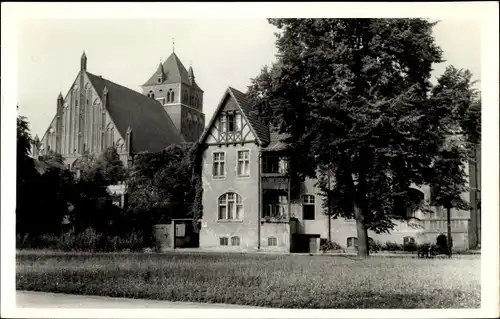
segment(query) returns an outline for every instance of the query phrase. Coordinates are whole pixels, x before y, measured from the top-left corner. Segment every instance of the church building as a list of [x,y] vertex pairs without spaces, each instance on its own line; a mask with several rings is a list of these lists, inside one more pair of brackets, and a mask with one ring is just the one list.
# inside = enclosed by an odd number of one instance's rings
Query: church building
[[[132,165],[134,155],[141,152],[159,152],[170,145],[198,140],[204,128],[203,99],[203,91],[196,82],[192,66],[187,71],[174,51],[143,86],[143,94],[118,84],[87,70],[87,56],[83,52],[80,62],[80,70],[66,95],[60,93],[57,98],[55,114],[41,140],[35,137],[32,154],[33,158],[53,152],[61,154],[64,158],[68,169],[74,168],[83,154],[88,152],[97,156],[111,146],[115,147],[126,168]],[[115,202],[120,206],[125,205],[125,184],[108,186],[109,191],[116,197]]]
[[80,63],[80,70],[67,93],[58,95],[54,117],[40,141],[36,140],[33,152],[34,157],[53,151],[62,155],[65,159],[65,163],[70,169],[84,152],[88,152],[98,155],[110,146],[115,146],[125,166],[129,166],[135,154],[145,151],[152,152],[160,151],[172,144],[194,141],[199,138],[204,128],[203,99],[203,90],[196,84],[192,66],[188,72],[174,52],[164,63],[159,65],[157,70],[143,86],[143,94],[118,84],[87,70],[87,55],[83,53]]

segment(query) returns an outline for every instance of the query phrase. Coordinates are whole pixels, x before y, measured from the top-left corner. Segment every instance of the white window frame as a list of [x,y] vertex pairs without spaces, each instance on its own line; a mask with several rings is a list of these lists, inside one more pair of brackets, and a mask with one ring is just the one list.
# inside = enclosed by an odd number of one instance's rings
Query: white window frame
[[277,237],[273,236],[269,236],[271,237],[268,237],[268,246],[270,247],[274,247],[278,246],[277,241]]
[[271,202],[266,204],[264,215],[264,217],[278,218],[283,217],[287,217],[288,215],[287,211],[288,203],[288,199],[286,195],[278,195],[277,197],[277,201]]
[[[225,152],[221,151],[216,151],[212,153],[212,174],[213,178],[224,178],[226,175],[226,167],[225,162],[226,156]],[[216,157],[219,156],[218,158]]]
[[[237,131],[236,116],[236,114],[234,113],[228,113],[227,116],[227,132],[228,132],[232,133]],[[233,118],[232,119],[232,122],[233,126],[231,131],[229,123],[230,125],[229,117]]]
[[[217,214],[218,220],[223,221],[242,221],[244,212],[243,199],[238,193],[234,192],[228,192],[221,195],[217,200]],[[224,211],[222,212],[221,208],[224,208]]]
[[[357,237],[347,237],[346,242],[346,243],[347,248],[353,248],[357,246],[358,245],[358,241]],[[350,246],[349,243],[351,242],[352,242]]]
[[250,150],[246,149],[242,149],[244,150],[238,150],[237,153],[237,176],[240,177],[246,177],[250,176]]
[[237,132],[238,130],[238,132],[242,130],[242,115],[238,112],[236,113],[235,114],[236,130]]
[[411,236],[404,236],[403,239],[403,244],[407,245],[408,244],[415,244],[416,242],[415,237]]
[[231,239],[231,246],[240,246],[241,244],[241,240],[239,236],[232,236]]
[[227,122],[226,115],[227,114],[223,113],[220,118],[220,131],[224,133],[227,131]]
[[[220,237],[219,240],[219,245],[222,246],[229,246],[229,238],[227,237]],[[225,242],[225,244],[222,243]]]
[[[305,220],[315,220],[316,214],[315,208],[316,202],[316,196],[313,194],[305,194],[303,195],[302,196],[302,203],[303,207],[302,212],[302,219]],[[304,215],[304,208],[307,206],[312,206],[314,214],[312,219],[310,218],[306,219]]]

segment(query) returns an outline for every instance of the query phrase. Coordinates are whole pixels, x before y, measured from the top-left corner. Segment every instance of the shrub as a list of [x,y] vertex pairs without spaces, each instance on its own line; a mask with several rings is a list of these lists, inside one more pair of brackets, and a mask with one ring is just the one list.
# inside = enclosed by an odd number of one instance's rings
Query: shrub
[[381,250],[382,246],[380,243],[381,242],[371,240],[370,242],[369,240],[369,250],[372,252],[377,252]]
[[326,251],[339,250],[341,249],[341,246],[337,243],[324,238],[321,238],[320,241],[320,249],[324,254]]
[[403,245],[399,244],[395,242],[386,242],[385,244],[381,246],[381,250],[392,251],[402,251],[403,249]]
[[131,233],[123,237],[118,236],[110,237],[106,237],[107,245],[108,249],[115,251],[121,251],[126,250],[137,251],[142,249],[144,245],[143,246],[144,239],[141,232],[132,231]]
[[81,232],[77,233],[73,228],[59,236],[51,234],[44,234],[37,237],[29,237],[27,234],[23,236],[18,233],[16,237],[16,244],[18,248],[28,248],[51,249],[67,251],[116,251],[131,250],[138,251],[142,249],[144,245],[144,239],[141,232],[134,231],[123,236],[118,236],[110,237],[98,232],[92,228],[88,228]]
[[16,248],[29,248],[31,247],[30,242],[29,234],[27,233],[23,235],[19,234],[16,235]]
[[407,243],[403,245],[403,250],[405,251],[409,251],[413,252],[418,250],[418,247],[416,243]]

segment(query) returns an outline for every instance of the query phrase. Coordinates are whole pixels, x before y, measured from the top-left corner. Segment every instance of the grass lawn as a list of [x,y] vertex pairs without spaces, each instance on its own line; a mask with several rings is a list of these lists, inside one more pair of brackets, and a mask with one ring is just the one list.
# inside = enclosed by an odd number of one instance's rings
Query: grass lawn
[[422,259],[373,257],[366,260],[354,260],[346,257],[239,254],[202,254],[188,253],[132,254],[20,253],[16,259],[16,289],[77,294],[165,300],[240,304],[257,306],[291,308],[480,308],[480,258],[454,259]]

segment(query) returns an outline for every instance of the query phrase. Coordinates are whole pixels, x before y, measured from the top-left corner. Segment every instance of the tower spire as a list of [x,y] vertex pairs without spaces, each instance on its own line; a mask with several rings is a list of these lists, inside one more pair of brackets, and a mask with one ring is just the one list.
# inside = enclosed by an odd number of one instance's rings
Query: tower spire
[[81,57],[81,71],[86,71],[87,65],[87,57],[85,51],[86,50],[84,50]]
[[175,53],[175,40],[176,39],[172,38],[172,45],[173,53]]

